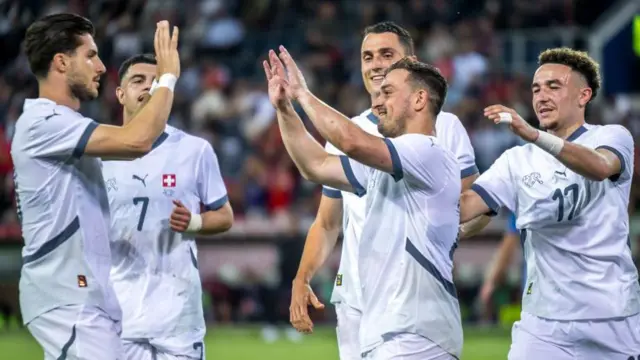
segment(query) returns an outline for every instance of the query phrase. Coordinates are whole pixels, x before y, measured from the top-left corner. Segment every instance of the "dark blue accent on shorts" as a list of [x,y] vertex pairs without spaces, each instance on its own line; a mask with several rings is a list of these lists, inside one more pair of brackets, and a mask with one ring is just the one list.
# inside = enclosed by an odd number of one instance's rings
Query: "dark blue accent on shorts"
[[197,270],[198,268],[198,264],[197,259],[194,253],[192,248],[190,246],[190,250],[191,260],[193,265]]
[[92,134],[99,125],[97,122],[92,122],[88,124],[81,136],[73,151],[73,157],[79,158],[83,155],[89,140]]
[[322,194],[330,198],[336,199],[340,199],[342,198],[342,194],[340,190],[332,189],[326,187],[322,187]]
[[225,205],[228,201],[228,196],[226,193],[224,196],[210,204],[205,205],[205,211],[215,211],[219,209]]
[[437,280],[452,297],[457,298],[457,292],[454,284],[450,281],[444,278],[435,265],[431,262],[413,245],[411,241],[407,237],[406,241],[406,245],[405,249],[419,264]]
[[387,146],[390,153],[392,165],[392,169],[393,171],[392,175],[396,182],[400,181],[403,177],[403,169],[401,161],[397,151],[394,145],[390,139],[384,137],[384,141]]
[[345,155],[341,155],[340,158],[341,164],[345,173],[346,177],[353,189],[353,192],[360,197],[366,194],[366,190],[358,181],[355,175],[351,166],[349,158]]
[[60,233],[50,240],[44,243],[37,251],[32,254],[23,257],[23,265],[37,260],[45,256],[54,250],[66,241],[77,232],[80,228],[79,219],[76,215],[76,218]]
[[74,342],[76,337],[76,328],[75,324],[72,328],[72,332],[70,337],[68,341],[66,342],[61,351],[61,353],[57,360],[66,360],[69,349]]
[[477,193],[483,200],[490,209],[490,212],[486,215],[492,216],[496,216],[500,208],[500,207],[497,201],[481,186],[477,184],[472,184],[471,189]]

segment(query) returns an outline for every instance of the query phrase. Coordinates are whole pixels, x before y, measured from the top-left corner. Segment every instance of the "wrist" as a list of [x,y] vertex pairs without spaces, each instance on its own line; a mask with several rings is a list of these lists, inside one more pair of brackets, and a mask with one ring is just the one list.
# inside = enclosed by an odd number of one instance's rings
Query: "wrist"
[[186,232],[199,232],[202,228],[203,222],[202,217],[200,214],[196,214],[192,213],[191,218],[187,227]]
[[310,284],[311,276],[306,275],[302,275],[298,274],[300,275],[296,275],[292,282],[295,285],[308,285]]
[[169,89],[172,93],[174,91],[175,85],[177,81],[177,76],[171,73],[163,73],[158,80],[158,88],[165,87]]
[[298,95],[297,93],[296,100],[302,105],[308,103],[312,95],[312,93],[307,89],[300,91]]
[[554,156],[558,156],[560,153],[564,145],[564,140],[556,136],[543,131],[538,130],[538,135],[536,139],[533,143],[540,148]]

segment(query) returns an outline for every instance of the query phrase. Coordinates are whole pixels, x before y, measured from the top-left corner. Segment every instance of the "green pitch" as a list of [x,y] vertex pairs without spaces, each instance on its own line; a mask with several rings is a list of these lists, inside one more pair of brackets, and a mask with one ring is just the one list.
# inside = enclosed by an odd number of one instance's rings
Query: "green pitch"
[[[305,337],[301,343],[292,343],[284,339],[268,345],[262,341],[260,335],[260,329],[255,327],[214,327],[209,330],[206,340],[206,354],[208,360],[260,360],[264,359],[293,360],[323,360],[338,359],[338,355],[334,329],[328,327],[322,328],[316,328],[315,334]],[[506,359],[510,341],[509,331],[496,329],[474,329],[465,329],[465,343],[462,360],[493,360]],[[0,331],[0,359],[43,360],[43,355],[39,346],[27,331],[13,330],[6,332]]]

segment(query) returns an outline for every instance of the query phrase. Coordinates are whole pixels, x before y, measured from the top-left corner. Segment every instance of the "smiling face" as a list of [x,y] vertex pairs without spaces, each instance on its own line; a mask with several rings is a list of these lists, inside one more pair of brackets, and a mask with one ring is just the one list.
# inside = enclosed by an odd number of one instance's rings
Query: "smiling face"
[[408,80],[409,72],[403,69],[396,69],[387,74],[382,83],[380,89],[372,93],[372,112],[379,118],[378,129],[381,135],[392,138],[400,135],[406,132],[406,126],[407,122],[413,115],[412,101],[414,96],[414,90]]
[[81,101],[85,101],[92,100],[98,97],[99,93],[100,79],[106,70],[105,66],[99,57],[97,47],[92,36],[88,33],[78,37],[81,44],[72,55],[60,55],[68,57],[70,66],[66,76],[67,83],[73,96]]
[[130,115],[137,113],[150,99],[149,91],[156,74],[156,65],[147,63],[138,63],[130,66],[123,78],[120,85],[116,90],[116,95],[120,104],[124,106],[125,112]]
[[560,64],[548,63],[539,67],[534,76],[532,87],[532,104],[541,127],[553,131],[567,126],[576,119],[584,116],[584,110],[592,95],[592,91],[588,86],[583,76],[579,73],[573,70],[568,66]]
[[361,48],[361,70],[363,81],[368,92],[372,94],[376,91],[380,90],[384,77],[385,72],[392,64],[406,56],[406,52],[398,36],[394,33],[386,32],[384,33],[369,33],[363,40]]

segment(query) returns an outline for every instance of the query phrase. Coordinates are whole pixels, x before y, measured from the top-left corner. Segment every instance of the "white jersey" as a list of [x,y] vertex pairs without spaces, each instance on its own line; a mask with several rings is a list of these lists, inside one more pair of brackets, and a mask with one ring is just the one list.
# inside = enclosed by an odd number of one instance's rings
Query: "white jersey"
[[[344,303],[356,309],[361,311],[361,304],[360,283],[358,277],[357,251],[365,216],[366,195],[361,197],[349,192],[344,192],[324,186],[323,195],[333,198],[343,198],[343,238],[340,264],[331,299],[332,303]],[[436,134],[441,145],[453,153],[456,157],[460,168],[461,178],[465,178],[479,172],[475,164],[475,157],[471,142],[464,127],[456,115],[446,112],[440,112],[437,118],[436,125]],[[360,115],[352,118],[352,121],[368,133],[381,137],[377,128],[378,118],[368,109]],[[325,148],[329,153],[338,155],[344,154],[327,141]]]
[[567,140],[593,149],[606,148],[618,156],[622,165],[621,174],[603,181],[592,181],[572,171],[551,155],[532,144],[513,148],[505,152],[476,182],[472,187],[494,212],[504,206],[516,214],[517,228],[521,229],[526,263],[527,281],[523,296],[523,310],[538,317],[556,320],[589,320],[625,317],[638,313],[640,309],[638,277],[629,246],[629,225],[628,206],[634,162],[634,147],[632,135],[623,127],[618,125],[597,126],[585,125],[576,130]]
[[159,137],[150,153],[143,157],[132,161],[105,161],[103,171],[107,187],[112,216],[111,226],[113,263],[111,277],[123,310],[123,331],[122,338],[132,340],[165,338],[172,337],[178,342],[160,345],[176,353],[202,339],[205,331],[202,303],[202,293],[197,261],[197,251],[194,236],[170,231],[169,218],[174,206],[172,200],[180,200],[192,213],[201,213],[201,203],[205,210],[217,210],[228,201],[226,189],[221,176],[216,156],[210,144],[204,140],[168,126],[165,133]]
[[59,105],[48,99],[26,99],[23,112],[16,124],[11,153],[15,168],[14,172],[17,209],[20,218],[25,245],[22,252],[23,262],[20,283],[20,305],[24,322],[28,323],[39,315],[64,305],[80,305],[102,309],[113,321],[119,321],[121,317],[120,309],[109,279],[111,257],[109,245],[109,206],[101,169],[101,159],[82,156],[92,133],[99,124],[68,107]]
[[455,288],[452,280],[453,252],[457,244],[459,221],[459,202],[461,183],[459,167],[454,155],[440,145],[437,138],[420,134],[406,134],[393,139],[385,139],[393,164],[393,174],[375,170],[345,156],[341,157],[342,166],[355,194],[362,195],[367,194],[364,224],[358,248],[358,275],[361,283],[362,301],[362,315],[360,327],[360,344],[362,353],[366,353],[384,342],[386,337],[398,333],[414,333],[429,339],[454,356],[460,355],[462,344],[462,332],[459,306]]

